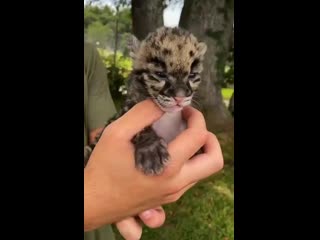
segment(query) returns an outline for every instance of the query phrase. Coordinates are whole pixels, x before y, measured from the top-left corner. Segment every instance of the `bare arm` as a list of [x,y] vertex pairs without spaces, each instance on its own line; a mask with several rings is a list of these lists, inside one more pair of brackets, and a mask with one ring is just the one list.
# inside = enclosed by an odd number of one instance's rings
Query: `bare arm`
[[[138,104],[122,117],[106,128],[100,140],[92,154],[84,173],[85,178],[84,189],[85,198],[84,213],[84,226],[85,230],[89,230],[94,229],[105,224],[113,223],[131,216],[137,215],[145,210],[155,208],[161,205],[177,201],[194,183],[213,174],[218,171],[223,167],[223,160],[220,147],[215,137],[206,130],[202,115],[197,111],[193,109],[189,109],[189,114],[186,114],[189,128],[179,135],[174,141],[169,144],[169,150],[172,160],[162,175],[155,177],[146,176],[134,168],[134,151],[131,141],[132,137],[142,129],[158,119],[163,114],[155,104],[148,100]],[[205,146],[205,152],[188,161],[202,146]]]

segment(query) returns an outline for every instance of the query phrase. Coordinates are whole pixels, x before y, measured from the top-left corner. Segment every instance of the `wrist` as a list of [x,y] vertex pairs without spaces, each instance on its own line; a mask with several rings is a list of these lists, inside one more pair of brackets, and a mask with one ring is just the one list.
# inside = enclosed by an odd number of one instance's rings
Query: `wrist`
[[84,170],[84,231],[88,231],[93,230],[96,228],[97,217],[95,213],[95,209],[97,205],[96,200],[97,198],[95,192],[95,187],[93,183],[92,182],[90,175],[87,170]]
[[90,231],[98,228],[106,224],[110,224],[115,220],[117,211],[114,212],[115,202],[113,199],[110,199],[110,185],[104,180],[103,190],[100,188],[97,179],[97,173],[90,168],[86,168],[84,171],[84,231]]

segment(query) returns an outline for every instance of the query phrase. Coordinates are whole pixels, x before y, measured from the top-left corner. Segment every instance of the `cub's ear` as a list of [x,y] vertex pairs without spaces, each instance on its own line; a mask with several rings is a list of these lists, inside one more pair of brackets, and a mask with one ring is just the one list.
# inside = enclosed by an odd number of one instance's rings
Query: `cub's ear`
[[130,35],[127,41],[127,45],[129,52],[130,57],[134,59],[140,47],[140,42],[134,35]]
[[205,54],[207,50],[207,46],[205,42],[199,42],[197,46],[197,49],[199,53],[199,57],[203,57]]

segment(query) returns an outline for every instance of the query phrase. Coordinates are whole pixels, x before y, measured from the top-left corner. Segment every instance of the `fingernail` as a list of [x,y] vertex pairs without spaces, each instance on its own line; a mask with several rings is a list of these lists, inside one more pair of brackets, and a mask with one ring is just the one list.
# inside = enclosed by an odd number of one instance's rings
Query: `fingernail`
[[144,211],[141,215],[141,217],[145,219],[149,219],[151,217],[152,213],[152,211],[150,210],[146,210],[148,211]]

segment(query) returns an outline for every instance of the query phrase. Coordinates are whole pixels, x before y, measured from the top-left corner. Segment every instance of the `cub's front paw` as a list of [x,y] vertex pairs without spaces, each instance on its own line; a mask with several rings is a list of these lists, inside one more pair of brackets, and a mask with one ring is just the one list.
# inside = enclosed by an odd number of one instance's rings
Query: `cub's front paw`
[[135,159],[136,167],[144,173],[144,174],[149,175],[160,175],[163,171],[165,166],[169,159],[169,154],[167,150],[167,146],[166,142],[162,139],[159,139],[159,140],[152,142],[141,144],[136,145],[135,154]]

